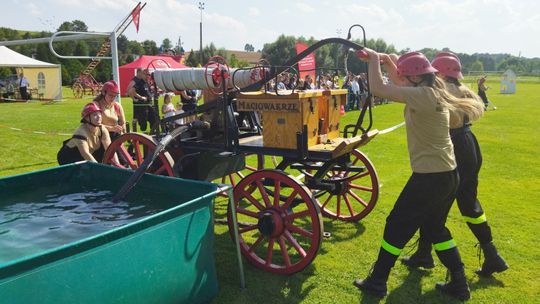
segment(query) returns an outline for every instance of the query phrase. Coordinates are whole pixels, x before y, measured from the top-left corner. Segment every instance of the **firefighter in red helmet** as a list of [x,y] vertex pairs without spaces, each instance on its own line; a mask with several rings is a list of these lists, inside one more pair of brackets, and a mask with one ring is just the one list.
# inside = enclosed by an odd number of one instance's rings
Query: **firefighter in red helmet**
[[[406,244],[420,227],[424,227],[426,240],[433,245],[440,260],[450,273],[451,280],[447,283],[436,284],[436,288],[448,295],[463,301],[470,298],[470,292],[464,271],[464,267],[457,246],[445,224],[450,208],[455,197],[458,184],[458,176],[452,142],[449,133],[453,116],[457,125],[464,110],[461,106],[479,106],[473,99],[459,99],[446,91],[443,82],[434,75],[437,71],[423,54],[418,52],[411,52],[403,55],[395,62],[387,55],[382,56],[370,49],[364,49],[362,57],[367,58],[369,69],[369,82],[371,91],[374,95],[391,99],[405,104],[404,113],[410,162],[412,173],[410,177],[387,218],[379,253],[373,268],[365,280],[356,280],[352,283],[363,291],[382,298],[387,294],[387,281],[391,270]],[[391,83],[383,83],[380,65],[380,60],[392,67],[392,75],[399,77],[399,81]]]
[[94,162],[101,162],[105,151],[111,143],[108,130],[102,125],[102,110],[96,103],[89,103],[81,110],[81,125],[75,131],[72,137],[64,142],[57,156],[58,163],[62,165],[79,161],[86,160]]
[[124,110],[120,103],[116,102],[116,98],[119,93],[119,89],[118,85],[113,79],[104,84],[100,94],[94,98],[94,101],[102,111],[102,120],[103,125],[109,132],[112,141],[126,131],[126,122]]

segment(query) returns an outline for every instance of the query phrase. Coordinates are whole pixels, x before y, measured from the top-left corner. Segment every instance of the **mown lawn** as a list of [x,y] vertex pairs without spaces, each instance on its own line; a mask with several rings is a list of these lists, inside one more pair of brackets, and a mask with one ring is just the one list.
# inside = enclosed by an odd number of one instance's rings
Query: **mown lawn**
[[[536,80],[518,84],[518,92],[514,95],[497,94],[498,83],[492,81],[488,96],[499,109],[488,111],[482,119],[474,124],[474,131],[481,145],[484,161],[480,177],[479,196],[493,231],[496,244],[511,267],[507,272],[495,275],[493,279],[480,279],[474,272],[479,266],[475,239],[462,220],[457,207],[453,207],[448,220],[448,226],[459,246],[472,292],[472,303],[537,303],[540,298],[540,252],[537,235],[540,230],[540,157],[540,141],[538,121],[540,114],[540,84]],[[302,272],[291,276],[279,276],[259,271],[245,262],[247,288],[240,291],[233,246],[226,225],[216,225],[216,257],[220,291],[214,303],[378,303],[376,299],[361,294],[351,283],[356,278],[365,277],[376,258],[386,218],[410,173],[404,127],[393,132],[379,136],[363,148],[377,168],[381,186],[379,200],[373,212],[357,224],[338,222],[324,219],[325,231],[331,232],[331,237],[324,240],[320,251],[314,262]],[[56,166],[56,154],[63,140],[70,136],[56,133],[71,133],[78,125],[80,109],[88,100],[72,100],[66,90],[65,100],[54,104],[29,103],[25,104],[0,104],[0,177]],[[389,279],[389,295],[381,302],[392,303],[457,303],[434,290],[434,283],[445,279],[445,269],[440,264],[433,271],[411,271],[398,262]],[[395,103],[376,107],[374,111],[374,127],[381,130],[402,122],[403,105]],[[226,213],[226,200],[219,198],[216,205],[216,218],[224,218]],[[351,123],[356,120],[357,110],[345,115],[346,122]],[[131,102],[123,98],[127,115],[131,118]],[[18,131],[9,128],[23,129]]]

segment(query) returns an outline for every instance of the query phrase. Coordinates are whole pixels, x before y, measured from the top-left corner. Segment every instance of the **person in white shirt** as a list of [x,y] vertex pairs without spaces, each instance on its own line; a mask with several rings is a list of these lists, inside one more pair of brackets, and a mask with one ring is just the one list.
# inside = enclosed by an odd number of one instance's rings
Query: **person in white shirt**
[[174,93],[166,93],[164,97],[164,103],[162,106],[162,113],[164,116],[164,118],[167,118],[172,116],[175,115],[175,108],[173,104],[172,103],[172,97],[176,96],[175,95]]
[[355,76],[352,81],[351,83],[351,87],[353,94],[352,93],[353,99],[352,103],[351,101],[352,107],[351,111],[353,109],[354,109],[355,104],[358,110],[361,106],[359,102],[360,98],[359,99],[360,93],[360,86],[358,82],[358,80],[359,76]]
[[25,78],[23,72],[21,72],[18,79],[19,91],[22,99],[28,101],[30,98],[28,93],[28,89],[29,83],[26,77]]
[[[175,114],[176,115],[184,113],[183,108],[182,110],[183,104],[180,102],[179,101],[176,105],[176,109]],[[173,122],[177,125],[183,125],[185,122],[184,118],[181,118],[176,120]]]

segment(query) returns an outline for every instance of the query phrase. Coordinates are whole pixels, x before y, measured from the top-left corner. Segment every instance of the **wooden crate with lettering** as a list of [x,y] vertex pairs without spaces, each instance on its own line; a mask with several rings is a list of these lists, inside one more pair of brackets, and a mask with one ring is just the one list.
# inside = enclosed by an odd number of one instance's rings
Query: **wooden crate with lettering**
[[277,95],[272,92],[253,92],[241,93],[237,98],[237,111],[257,111],[262,113],[263,129],[263,146],[268,147],[290,149],[297,149],[297,133],[301,133],[305,125],[307,128],[307,137],[308,147],[318,144],[319,132],[319,105],[324,97],[322,90],[314,90],[312,91],[296,91],[292,93],[289,91],[284,91]]
[[318,107],[319,111],[319,119],[321,119],[321,131],[320,129],[321,139],[327,139],[325,140],[319,140],[320,143],[330,139],[334,139],[340,136],[339,130],[340,126],[341,111],[341,107],[346,105],[347,90],[341,89],[336,90],[329,90],[323,91],[323,95],[320,99]]

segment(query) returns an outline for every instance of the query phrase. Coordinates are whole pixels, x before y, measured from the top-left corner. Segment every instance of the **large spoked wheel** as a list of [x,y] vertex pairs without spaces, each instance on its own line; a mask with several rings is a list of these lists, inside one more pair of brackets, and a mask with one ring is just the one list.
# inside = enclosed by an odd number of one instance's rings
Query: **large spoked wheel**
[[316,197],[323,215],[330,218],[350,222],[358,221],[368,215],[373,209],[378,199],[379,191],[379,180],[377,174],[373,165],[366,155],[356,149],[351,152],[351,166],[363,166],[367,169],[361,173],[345,171],[331,171],[326,175],[329,177],[324,180],[339,181],[345,181],[345,185],[337,194],[333,194],[326,191],[313,191]]
[[[306,187],[293,177],[279,170],[262,169],[247,176],[238,183],[234,189],[234,199],[239,229],[239,239],[242,253],[254,266],[266,271],[279,274],[291,274],[301,271],[311,263],[318,253],[322,240],[323,224],[319,209],[311,192]],[[228,213],[229,232],[233,233],[234,229],[231,210],[229,208]]]
[[[120,136],[113,141],[104,154],[103,163],[111,165],[120,168],[136,170],[143,162],[145,157],[153,153],[157,145],[151,137],[145,134],[133,133],[127,133]],[[159,175],[174,176],[173,170],[174,162],[168,151],[163,151],[146,171],[148,173]]]
[[83,97],[84,93],[84,89],[82,85],[83,84],[78,83],[74,83],[72,87],[73,94],[74,98],[75,98],[79,99]]

